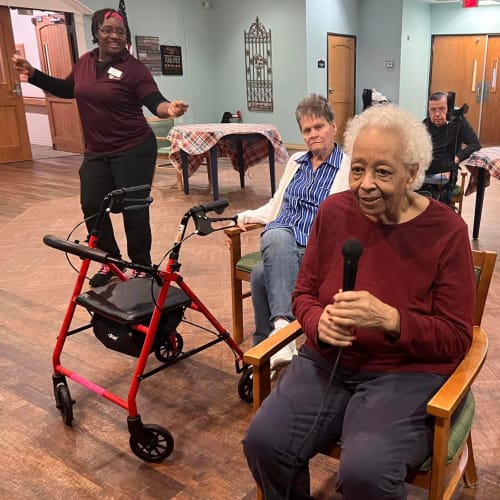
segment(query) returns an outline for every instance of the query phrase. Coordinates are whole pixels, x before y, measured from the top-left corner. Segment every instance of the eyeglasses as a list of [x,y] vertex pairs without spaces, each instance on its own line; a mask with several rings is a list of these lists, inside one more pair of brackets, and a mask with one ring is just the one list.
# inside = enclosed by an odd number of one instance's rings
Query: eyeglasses
[[124,30],[120,28],[116,29],[114,29],[108,26],[104,27],[100,27],[99,30],[103,35],[109,36],[114,33],[117,37],[125,39],[127,36],[127,32]]
[[429,109],[429,114],[435,114],[439,113],[442,114],[446,114],[447,112],[447,107],[438,107],[440,108]]

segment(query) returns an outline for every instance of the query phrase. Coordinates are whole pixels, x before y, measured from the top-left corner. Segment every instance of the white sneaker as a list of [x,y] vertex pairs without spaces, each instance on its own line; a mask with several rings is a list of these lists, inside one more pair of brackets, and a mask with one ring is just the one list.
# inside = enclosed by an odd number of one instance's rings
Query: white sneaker
[[271,370],[272,370],[281,365],[285,365],[290,363],[294,355],[298,353],[295,340],[294,340],[280,350],[271,357],[270,362]]

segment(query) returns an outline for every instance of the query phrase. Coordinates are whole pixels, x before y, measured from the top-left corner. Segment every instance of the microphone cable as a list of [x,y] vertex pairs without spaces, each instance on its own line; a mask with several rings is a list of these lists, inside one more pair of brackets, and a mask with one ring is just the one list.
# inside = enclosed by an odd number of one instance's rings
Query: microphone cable
[[[342,291],[352,291],[355,287],[359,259],[363,252],[363,248],[361,242],[356,239],[352,238],[345,241],[342,247],[342,253],[344,261],[343,270],[343,276]],[[301,461],[300,454],[315,430],[319,422],[325,406],[326,401],[326,397],[330,390],[337,368],[343,348],[339,347],[336,359],[330,373],[328,382],[319,408],[314,421],[309,431],[304,438],[293,460],[292,471],[287,485],[286,500],[290,500],[291,490],[294,484],[298,470]]]
[[340,358],[342,350],[342,348],[339,348],[335,362],[330,373],[328,382],[319,408],[314,421],[309,431],[304,438],[295,456],[294,455],[291,474],[287,484],[286,496],[286,500],[292,500],[291,493],[298,471],[298,467],[300,464],[300,454],[315,430],[319,422],[325,406],[327,393],[329,393]]

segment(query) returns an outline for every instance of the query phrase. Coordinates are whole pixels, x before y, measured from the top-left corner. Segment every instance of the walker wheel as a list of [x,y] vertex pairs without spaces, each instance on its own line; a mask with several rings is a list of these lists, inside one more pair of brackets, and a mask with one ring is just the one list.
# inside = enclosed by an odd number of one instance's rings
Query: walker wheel
[[73,419],[73,412],[72,407],[75,402],[71,397],[69,389],[67,385],[63,383],[56,386],[55,391],[56,407],[60,410],[63,421],[66,425],[71,426]]
[[142,432],[146,439],[146,443],[140,441],[133,435],[130,436],[130,447],[134,454],[146,462],[160,462],[171,454],[174,448],[174,439],[170,432],[161,426],[153,424],[145,424],[142,428]]
[[177,357],[182,353],[183,347],[183,338],[178,332],[174,332],[170,334],[162,345],[155,349],[155,355],[158,360],[162,362],[167,362]]
[[240,378],[238,386],[238,393],[241,400],[247,403],[253,403],[253,371],[252,367],[247,367],[243,372]]

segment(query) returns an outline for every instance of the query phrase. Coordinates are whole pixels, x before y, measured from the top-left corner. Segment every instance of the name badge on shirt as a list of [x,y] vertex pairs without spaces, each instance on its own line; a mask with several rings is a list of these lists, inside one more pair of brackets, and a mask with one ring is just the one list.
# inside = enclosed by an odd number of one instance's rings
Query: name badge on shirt
[[115,80],[119,80],[123,74],[124,73],[120,70],[116,68],[112,67],[110,67],[107,72],[108,74],[108,78],[111,79]]

